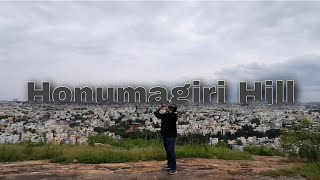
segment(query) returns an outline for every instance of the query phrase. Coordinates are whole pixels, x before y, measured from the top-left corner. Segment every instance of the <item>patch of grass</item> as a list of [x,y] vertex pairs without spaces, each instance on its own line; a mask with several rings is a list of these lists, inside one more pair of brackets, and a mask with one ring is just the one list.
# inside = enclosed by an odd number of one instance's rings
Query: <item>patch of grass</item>
[[18,143],[20,144],[15,144],[1,145],[0,148],[0,162],[7,162],[27,160],[34,160],[49,159],[60,154],[59,147],[51,144],[38,144],[22,143]]
[[120,141],[117,141],[109,137],[102,134],[96,134],[98,135],[91,136],[89,137],[88,142],[89,145],[93,145],[96,143],[106,144],[110,144],[110,145],[124,148],[128,149],[137,148],[143,148],[151,146],[152,147],[160,147],[162,146],[162,142],[158,139],[150,139],[150,140],[138,138],[132,139],[124,139]]
[[155,140],[136,139],[124,139],[126,140],[119,141],[115,141],[111,143],[111,145],[124,148],[126,149],[139,148],[156,147],[160,148],[164,145],[162,145],[162,141],[153,139]]
[[225,147],[221,147],[206,145],[186,145],[182,146],[177,146],[176,153],[177,157],[180,158],[194,157],[203,158],[215,158],[229,160],[248,160],[252,159],[249,153],[243,152],[237,150],[233,150]]
[[[113,163],[155,160],[165,160],[165,153],[161,140],[157,140],[127,139],[129,140],[115,141],[109,142],[109,146],[101,145],[73,145],[35,144],[25,143],[0,145],[0,162],[8,162],[30,160],[48,159],[52,162],[67,163]],[[245,152],[242,152],[224,147],[205,145],[178,145],[176,148],[176,158],[214,158],[230,160],[248,160],[252,159],[249,153]]]
[[277,150],[275,149],[269,148],[265,146],[247,146],[246,148],[245,146],[245,151],[253,155],[266,156],[282,156],[283,154]]
[[267,172],[261,173],[264,175],[273,177],[286,176],[292,177],[297,176],[301,176],[309,180],[316,180],[320,179],[320,163],[306,163],[299,167],[295,167],[290,169],[281,169]]

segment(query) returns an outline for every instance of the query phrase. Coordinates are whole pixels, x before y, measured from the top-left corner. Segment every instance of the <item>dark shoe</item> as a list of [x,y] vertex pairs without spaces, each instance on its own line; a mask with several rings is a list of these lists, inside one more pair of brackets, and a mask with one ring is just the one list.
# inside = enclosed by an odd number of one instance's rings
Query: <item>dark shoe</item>
[[173,175],[177,173],[177,171],[175,170],[170,170],[170,175]]

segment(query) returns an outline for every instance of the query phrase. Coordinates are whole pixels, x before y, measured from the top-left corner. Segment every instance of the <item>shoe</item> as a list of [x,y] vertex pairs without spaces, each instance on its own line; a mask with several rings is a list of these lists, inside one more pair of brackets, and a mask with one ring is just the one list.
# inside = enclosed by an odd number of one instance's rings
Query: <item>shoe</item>
[[170,170],[170,167],[166,166],[162,169],[166,170]]
[[175,170],[170,170],[170,175],[173,175],[177,173],[177,171]]

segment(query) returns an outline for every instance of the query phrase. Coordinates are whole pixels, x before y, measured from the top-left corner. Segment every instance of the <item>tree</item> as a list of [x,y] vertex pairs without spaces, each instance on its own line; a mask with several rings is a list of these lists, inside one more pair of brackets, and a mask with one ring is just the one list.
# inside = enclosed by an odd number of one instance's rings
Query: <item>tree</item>
[[310,126],[310,122],[307,118],[303,118],[301,122],[301,128],[309,128]]
[[160,128],[160,124],[158,122],[154,124],[154,128]]
[[236,140],[236,145],[243,145],[242,141],[240,140]]
[[252,125],[254,123],[256,123],[258,125],[260,125],[260,119],[259,118],[255,118],[251,120]]
[[281,145],[284,151],[284,153],[290,156],[297,157],[302,160],[309,161],[319,161],[320,159],[320,134],[319,132],[315,132],[303,130],[302,129],[298,131],[281,131]]

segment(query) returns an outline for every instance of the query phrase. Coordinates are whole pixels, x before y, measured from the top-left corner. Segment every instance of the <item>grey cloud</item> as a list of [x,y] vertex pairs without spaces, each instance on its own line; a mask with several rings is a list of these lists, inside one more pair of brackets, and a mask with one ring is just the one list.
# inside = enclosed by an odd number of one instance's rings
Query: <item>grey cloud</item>
[[[28,80],[53,80],[58,82],[81,83],[87,82],[98,83],[126,81],[148,83],[167,81],[173,82],[182,79],[215,79],[219,70],[225,69],[226,76],[231,74],[236,70],[227,68],[241,63],[236,72],[246,74],[248,79],[253,77],[257,74],[262,74],[261,78],[267,77],[280,71],[286,71],[281,77],[307,77],[303,72],[298,73],[280,69],[276,70],[267,67],[275,63],[284,63],[288,59],[309,54],[319,55],[320,3],[316,2],[225,2],[103,2],[0,2],[0,67],[2,68],[0,82],[8,89],[0,91],[0,99],[11,99],[15,97],[25,99],[26,84]],[[300,66],[314,72],[315,62],[311,61],[310,65],[302,64],[291,65],[290,68],[297,70]],[[314,77],[310,77],[309,82],[313,84],[319,81]]]
[[[220,70],[216,75],[221,78],[229,80],[232,84],[234,90],[233,93],[238,89],[238,85],[239,81],[247,81],[252,84],[254,81],[277,80],[294,80],[296,84],[296,88],[299,90],[299,94],[297,94],[300,102],[320,101],[320,97],[314,94],[320,94],[320,79],[317,77],[320,77],[320,56],[309,55],[307,56],[302,56],[290,59],[284,62],[269,64],[259,63],[255,63],[243,65],[237,65]],[[235,98],[233,96],[233,101]]]

